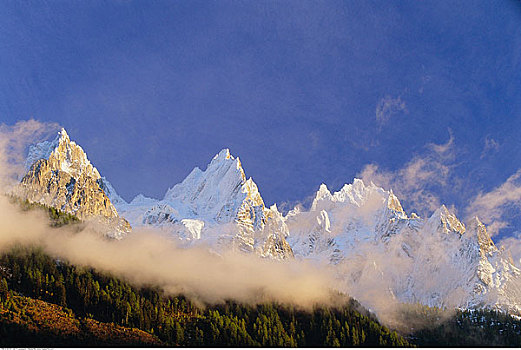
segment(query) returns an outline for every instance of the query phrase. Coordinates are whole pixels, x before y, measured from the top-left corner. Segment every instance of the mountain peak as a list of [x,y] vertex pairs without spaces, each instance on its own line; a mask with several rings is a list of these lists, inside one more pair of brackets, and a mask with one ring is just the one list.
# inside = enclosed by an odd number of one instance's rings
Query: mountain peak
[[316,210],[319,203],[319,202],[326,201],[332,201],[333,197],[331,193],[326,184],[322,183],[316,193],[315,196],[314,201],[313,199],[311,210]]
[[455,215],[451,213],[445,205],[441,205],[431,216],[428,220],[428,223],[433,226],[441,227],[443,232],[447,234],[450,232],[456,232],[460,234],[460,235],[464,234],[466,230],[464,225],[459,221]]
[[65,141],[70,142],[70,139],[68,134],[65,129],[66,128],[61,128],[61,129],[58,133],[58,137],[60,141],[60,142]]
[[469,222],[467,226],[468,228],[468,232],[471,233],[469,237],[471,239],[477,239],[480,249],[481,254],[484,255],[493,251],[497,251],[498,250],[487,231],[485,225],[481,222],[477,216],[474,216]]
[[25,163],[26,172],[38,161],[42,159],[47,160],[56,165],[57,168],[68,173],[76,179],[83,172],[87,172],[97,180],[100,178],[99,172],[89,161],[86,154],[82,148],[73,141],[71,141],[69,135],[63,127],[53,141],[44,141],[30,146],[28,154]]
[[231,154],[229,148],[225,148],[223,149],[213,157],[213,160],[217,160],[232,159],[232,160],[235,159]]
[[328,198],[330,199],[332,195],[326,184],[322,183],[319,187],[319,188],[316,194],[316,200],[319,200],[324,198]]
[[252,200],[257,203],[262,203],[257,187],[251,178],[247,179],[239,158],[233,156],[227,147],[215,155],[204,171],[196,168],[180,183],[169,189],[162,200],[172,203],[172,202],[181,203],[185,208],[180,210],[187,215],[192,215],[196,214],[212,220],[218,218],[225,220],[232,219],[241,204],[245,199]]
[[340,205],[350,204],[356,207],[361,207],[369,200],[377,199],[381,201],[383,205],[387,205],[388,208],[398,212],[404,213],[398,198],[390,191],[386,191],[382,188],[377,186],[372,182],[367,186],[362,179],[354,178],[353,183],[343,185],[339,191],[331,193],[325,184],[322,184],[317,192],[313,201],[312,208],[313,211],[318,209],[319,203],[323,203],[326,207]]
[[66,131],[62,127],[54,141],[45,141],[29,147],[29,154],[26,160],[27,171],[16,191],[18,195],[30,201],[48,205],[77,216],[79,219],[101,218],[115,228],[114,236],[119,237],[123,234],[130,231],[130,227],[127,222],[120,218],[110,198],[116,201],[124,202],[107,180],[101,177],[97,169],[91,164],[82,148],[70,139]]
[[[140,220],[134,224],[150,224],[168,229],[182,239],[209,240],[227,249],[231,248],[246,252],[257,252],[263,257],[268,256],[281,259],[292,256],[292,252],[285,239],[287,229],[282,216],[275,205],[267,209],[257,186],[251,177],[247,178],[238,157],[231,155],[229,149],[225,148],[215,155],[204,171],[196,168],[181,182],[169,189],[162,200],[155,203],[132,203],[122,210],[123,216],[127,216],[131,221]],[[197,228],[197,235],[186,233],[190,230]],[[223,228],[217,229],[220,225],[227,225]],[[197,227],[193,226],[196,221]]]
[[234,164],[239,173],[243,182],[247,181],[245,173],[242,167],[242,164],[239,158],[233,156],[228,148],[225,148],[215,155],[205,171],[206,173],[210,168],[214,169],[219,168],[229,168],[230,164]]
[[397,212],[404,213],[404,211],[399,200],[394,194],[392,190],[391,191],[390,189],[389,194],[387,201],[387,208],[388,208]]

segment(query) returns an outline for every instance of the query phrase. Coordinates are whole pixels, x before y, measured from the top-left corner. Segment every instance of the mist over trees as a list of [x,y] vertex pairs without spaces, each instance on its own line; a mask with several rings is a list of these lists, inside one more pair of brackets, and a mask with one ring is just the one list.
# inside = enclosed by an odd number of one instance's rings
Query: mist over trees
[[[521,342],[521,323],[519,319],[506,314],[489,310],[473,311],[450,311],[418,305],[406,305],[401,311],[402,326],[393,330],[381,324],[374,315],[361,306],[356,300],[341,295],[337,296],[343,303],[335,302],[336,307],[320,305],[310,308],[297,307],[276,302],[242,303],[231,300],[216,304],[197,304],[182,295],[168,295],[157,286],[147,285],[138,287],[125,280],[89,267],[80,267],[50,256],[38,245],[16,245],[0,254],[0,327],[1,345],[9,345],[82,344],[158,345],[179,346],[253,346],[276,347],[312,346],[316,347],[359,346],[519,346]],[[34,323],[24,308],[39,301],[47,302],[47,308],[67,314],[73,323],[88,327],[99,324],[94,329],[104,335],[101,339],[90,332],[73,338],[32,330],[26,325],[13,323],[13,315]],[[43,209],[49,217],[51,226],[56,227],[79,222],[75,217],[52,208],[26,202],[17,202],[24,210]],[[121,332],[134,337],[126,342],[117,337]]]
[[375,316],[366,311],[353,299],[346,299],[344,307],[336,308],[318,306],[312,310],[272,303],[249,305],[228,301],[220,305],[198,306],[182,296],[171,297],[154,287],[137,288],[117,278],[99,273],[91,269],[79,268],[62,261],[57,262],[38,248],[27,248],[17,247],[0,258],[3,273],[0,288],[2,304],[7,308],[10,293],[19,294],[43,300],[69,308],[77,315],[132,328],[137,328],[158,336],[166,345],[201,346],[262,346],[266,347],[295,346],[405,346],[410,345],[404,338],[379,323]]

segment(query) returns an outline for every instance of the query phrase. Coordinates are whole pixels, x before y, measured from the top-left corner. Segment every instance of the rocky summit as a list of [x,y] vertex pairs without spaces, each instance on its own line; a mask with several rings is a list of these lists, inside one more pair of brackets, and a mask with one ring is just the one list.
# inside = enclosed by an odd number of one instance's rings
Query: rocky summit
[[30,201],[48,205],[74,215],[83,220],[89,220],[94,219],[111,228],[109,235],[119,238],[130,231],[130,226],[126,220],[118,216],[118,212],[103,189],[110,185],[100,175],[97,169],[91,164],[82,148],[70,139],[66,131],[62,129],[53,141],[46,141],[30,147],[26,163],[28,170],[15,190],[15,194]]
[[491,308],[521,315],[521,271],[513,261],[507,249],[497,247],[477,217],[464,224],[443,205],[427,218],[405,212],[396,194],[358,179],[332,193],[324,183],[319,188],[310,209],[296,208],[283,216],[275,204],[267,207],[254,180],[247,177],[240,160],[225,149],[216,154],[204,171],[196,167],[182,182],[171,187],[161,200],[138,195],[128,204],[91,164],[82,148],[71,140],[63,129],[55,140],[42,142],[31,147],[27,159],[27,171],[18,188],[19,194],[32,201],[46,204],[73,214],[82,219],[99,218],[111,223],[116,237],[122,238],[130,228],[151,227],[166,233],[185,247],[203,245],[215,252],[230,250],[277,260],[298,259],[327,265],[336,272],[339,290],[349,294],[377,312],[381,306],[374,301],[419,303],[430,306],[472,309]]
[[293,257],[292,249],[286,241],[288,231],[283,218],[276,206],[266,207],[256,184],[251,178],[247,178],[239,158],[233,157],[228,149],[223,149],[212,160],[204,171],[196,167],[183,181],[169,189],[162,200],[155,200],[139,195],[130,203],[118,203],[117,207],[123,216],[129,219],[133,227],[151,225],[167,231],[177,237],[185,244],[209,244],[220,250],[230,248],[276,259],[284,259]]
[[[386,191],[372,183],[367,185],[361,179],[355,179],[353,184],[346,185],[339,191],[332,194],[325,185],[320,186],[310,211],[293,210],[285,217],[289,232],[288,240],[297,258],[325,261],[337,266],[338,279],[342,281],[344,291],[369,304],[376,299],[415,303],[440,307],[480,308],[487,307],[521,315],[521,271],[515,266],[507,249],[498,249],[488,234],[484,225],[475,217],[466,226],[443,205],[428,218],[424,219],[415,214],[407,215],[393,191]],[[367,290],[371,290],[374,295],[368,296]]]

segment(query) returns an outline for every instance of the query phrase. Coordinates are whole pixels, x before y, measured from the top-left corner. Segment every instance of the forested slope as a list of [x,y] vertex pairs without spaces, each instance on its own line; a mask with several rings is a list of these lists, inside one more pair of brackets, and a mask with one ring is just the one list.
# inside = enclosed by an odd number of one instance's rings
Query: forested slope
[[[381,325],[376,318],[354,300],[342,295],[338,296],[342,306],[334,308],[317,306],[311,310],[275,303],[245,305],[230,301],[217,305],[197,306],[183,296],[169,296],[153,286],[134,286],[121,279],[87,268],[70,265],[65,261],[48,256],[40,247],[4,247],[0,259],[0,346],[72,346],[76,345],[109,346],[332,346],[521,346],[521,323],[518,318],[490,310],[442,310],[419,305],[405,305],[398,316],[402,321],[401,332],[405,338]],[[48,207],[22,202],[24,210],[45,210],[49,214],[51,227],[74,223],[81,225],[75,217]]]
[[[166,345],[203,346],[408,346],[408,342],[396,333],[379,324],[378,320],[352,299],[345,297],[343,306],[335,308],[317,306],[312,310],[304,310],[294,306],[266,303],[255,305],[245,305],[230,301],[217,305],[197,306],[182,296],[169,296],[153,286],[134,286],[121,279],[86,268],[74,266],[46,255],[41,248],[16,246],[4,251],[0,258],[0,297],[3,310],[15,317],[11,309],[22,310],[25,318],[38,317],[22,307],[45,301],[51,307],[61,307],[72,315],[70,324],[88,325],[93,320],[123,327],[135,328],[156,336]],[[3,317],[1,323],[4,346],[12,344],[22,345],[25,338],[18,333],[9,331],[14,326]],[[50,214],[52,227],[78,221],[74,218],[51,208],[43,207]],[[40,328],[34,328],[32,339],[39,334],[47,340],[48,332]],[[27,210],[42,207],[24,202],[22,206]],[[33,320],[28,320],[27,325],[34,324]],[[109,333],[117,329],[108,327]]]
[[137,328],[158,336],[165,344],[195,346],[339,346],[404,346],[408,343],[396,333],[379,324],[375,317],[366,312],[352,299],[341,308],[318,307],[310,311],[274,303],[255,305],[244,305],[229,301],[224,304],[198,307],[182,296],[170,297],[153,287],[137,288],[117,278],[99,273],[91,269],[78,268],[62,261],[57,262],[37,248],[18,247],[0,256],[1,286],[1,298],[3,304],[9,303],[18,294],[45,301],[71,309],[76,315],[127,327]]

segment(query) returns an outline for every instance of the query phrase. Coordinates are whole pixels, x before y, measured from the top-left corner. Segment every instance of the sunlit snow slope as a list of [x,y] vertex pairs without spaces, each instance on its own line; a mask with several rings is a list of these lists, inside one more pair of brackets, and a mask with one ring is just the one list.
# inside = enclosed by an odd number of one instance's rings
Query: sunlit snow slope
[[63,129],[57,138],[31,147],[27,161],[28,174],[21,181],[19,191],[25,198],[50,205],[84,218],[96,216],[115,221],[126,228],[124,218],[135,227],[153,227],[163,231],[184,246],[204,245],[216,252],[232,250],[280,260],[295,258],[330,265],[336,272],[341,289],[372,308],[377,300],[392,300],[436,306],[469,308],[492,307],[521,315],[521,272],[514,264],[507,250],[497,248],[477,217],[465,225],[443,205],[428,218],[406,213],[394,193],[356,179],[332,194],[325,184],[321,185],[309,211],[298,207],[283,216],[274,205],[266,207],[255,182],[246,176],[240,160],[224,149],[214,157],[204,170],[196,168],[180,183],[169,189],[161,200],[138,195],[129,203],[124,201],[109,182],[91,165],[82,149],[71,140]]

